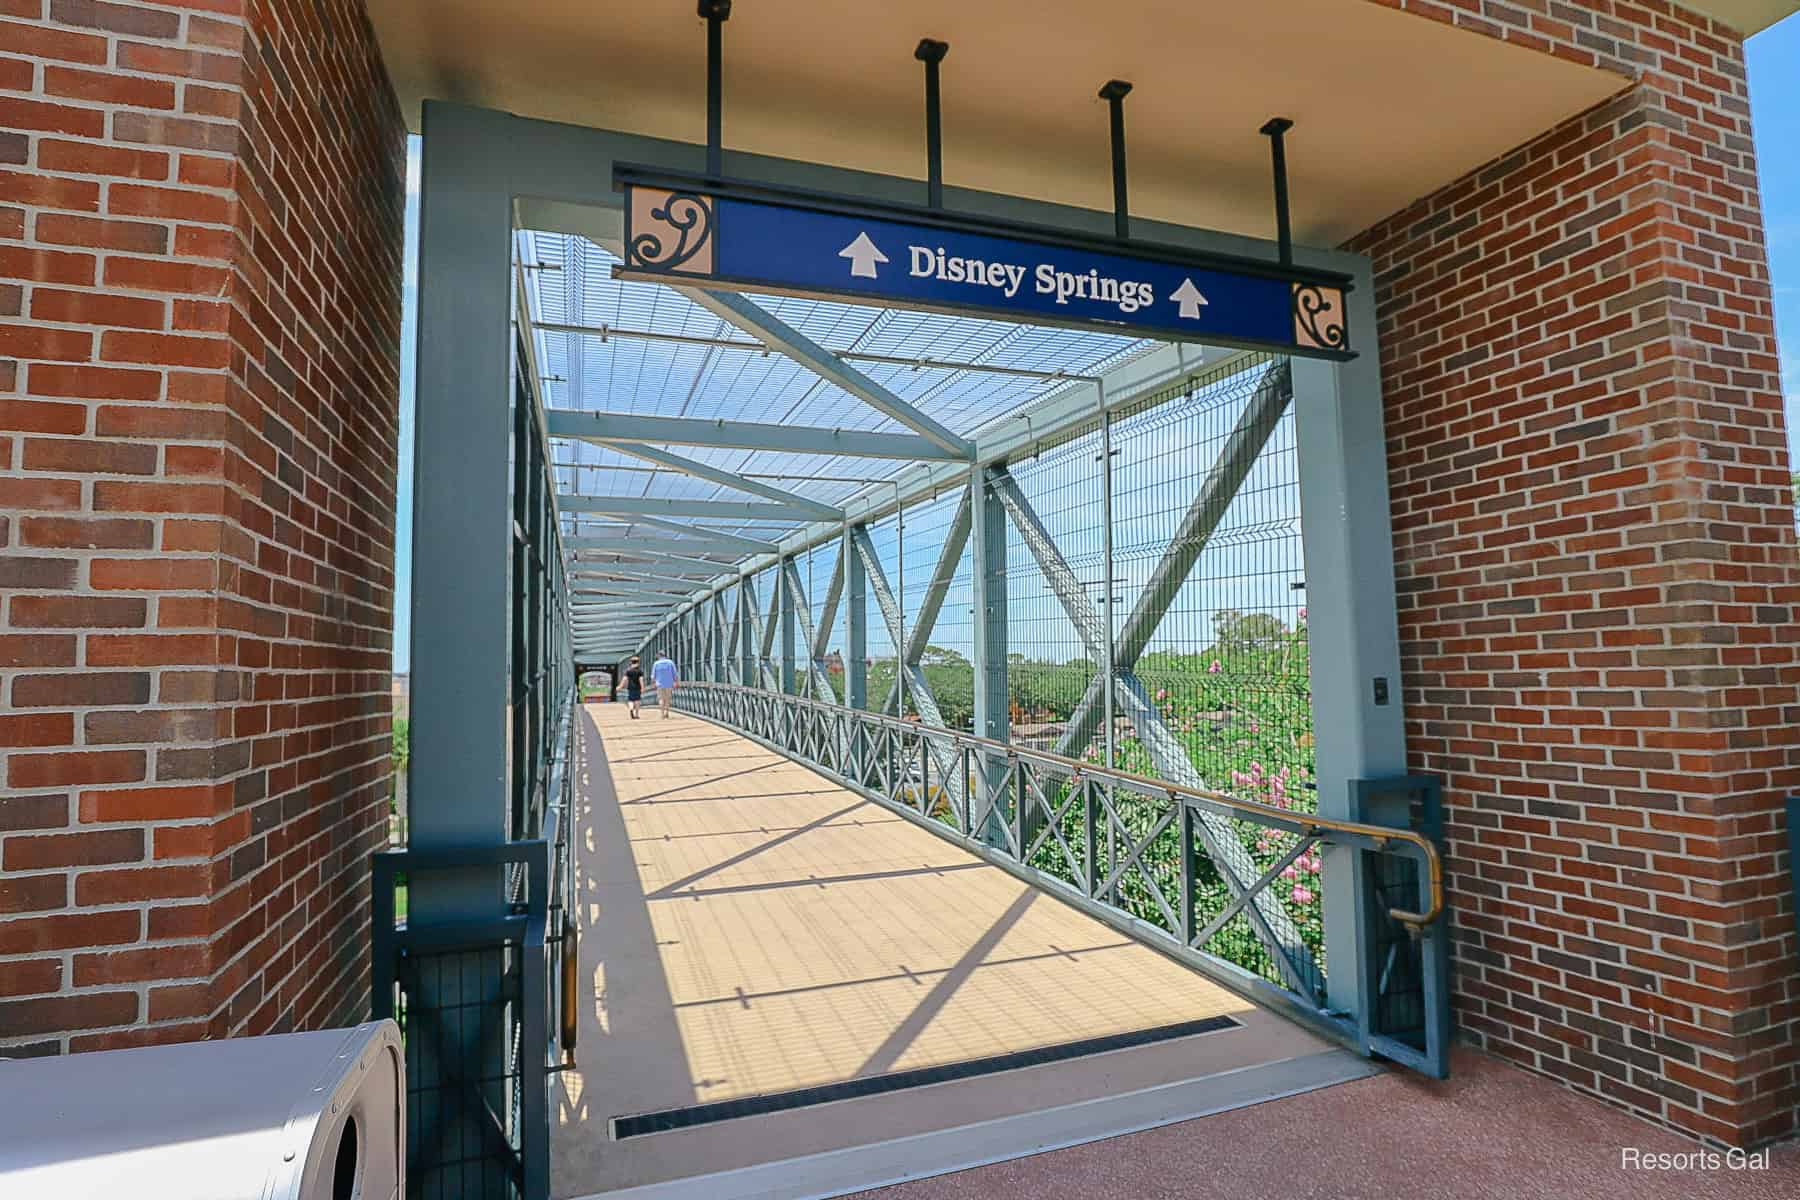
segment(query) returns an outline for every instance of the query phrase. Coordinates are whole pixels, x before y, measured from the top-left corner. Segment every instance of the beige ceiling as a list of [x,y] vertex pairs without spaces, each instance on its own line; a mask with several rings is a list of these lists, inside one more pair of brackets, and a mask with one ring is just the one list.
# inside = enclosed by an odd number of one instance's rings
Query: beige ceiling
[[1793,0],[1686,0],[1684,7],[1711,17],[1731,27],[1747,37],[1764,29],[1800,9],[1800,4]]
[[[1627,85],[1623,78],[1358,0],[779,0],[739,0],[725,30],[725,147],[914,177],[923,175],[922,69],[911,52],[922,35],[951,43],[943,70],[945,182],[1105,210],[1111,207],[1106,105],[1094,93],[1110,77],[1130,79],[1137,88],[1126,102],[1132,210],[1137,215],[1261,236],[1273,235],[1267,144],[1256,130],[1272,114],[1296,120],[1288,144],[1297,239],[1333,245]],[[421,98],[451,99],[530,116],[691,141],[704,140],[704,28],[691,0],[514,0],[369,0],[391,73],[415,126]]]

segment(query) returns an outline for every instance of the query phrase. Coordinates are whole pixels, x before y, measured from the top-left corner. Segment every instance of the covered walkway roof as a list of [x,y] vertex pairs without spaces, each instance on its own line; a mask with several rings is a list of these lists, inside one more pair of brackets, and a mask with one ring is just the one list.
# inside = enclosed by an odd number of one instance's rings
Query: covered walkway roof
[[[1140,366],[1161,343],[1137,337],[813,299],[683,289],[613,278],[614,250],[577,235],[527,231],[519,233],[520,295],[531,333],[528,353],[555,447],[558,502],[586,653],[600,659],[627,652],[687,595],[754,562],[809,525],[841,521],[848,509],[894,501],[909,471],[936,463],[966,470],[977,438],[1027,414],[1098,404],[1095,381],[1114,368]],[[1175,356],[1178,368],[1212,361],[1225,353],[1187,346]]]

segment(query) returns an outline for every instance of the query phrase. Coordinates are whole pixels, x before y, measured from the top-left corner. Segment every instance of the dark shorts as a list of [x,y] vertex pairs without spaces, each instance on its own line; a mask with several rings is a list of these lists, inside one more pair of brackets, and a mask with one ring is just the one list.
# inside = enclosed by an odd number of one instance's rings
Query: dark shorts
[[641,688],[627,686],[627,701],[642,701],[642,693]]

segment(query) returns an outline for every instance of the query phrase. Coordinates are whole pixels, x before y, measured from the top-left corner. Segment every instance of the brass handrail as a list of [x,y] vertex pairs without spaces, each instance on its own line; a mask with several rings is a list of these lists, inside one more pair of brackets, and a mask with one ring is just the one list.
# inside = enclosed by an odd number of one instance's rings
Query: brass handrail
[[1387,915],[1417,931],[1437,920],[1443,912],[1443,885],[1441,857],[1433,840],[1416,831],[1308,814],[1297,814],[1265,803],[1247,800],[1210,789],[1174,783],[1102,765],[1083,762],[1050,752],[1017,746],[972,734],[802,697],[734,684],[702,681],[683,681],[678,688],[696,688],[734,692],[819,710],[834,715],[852,714],[863,721],[949,740],[953,746],[968,746],[1010,758],[1034,760],[1060,767],[1073,776],[1087,775],[1120,780],[1133,786],[1134,790],[1165,792],[1171,799],[1186,798],[1318,832],[1330,831],[1365,838],[1380,846],[1390,841],[1405,841],[1418,849],[1426,864],[1431,904],[1422,912],[1390,907]]

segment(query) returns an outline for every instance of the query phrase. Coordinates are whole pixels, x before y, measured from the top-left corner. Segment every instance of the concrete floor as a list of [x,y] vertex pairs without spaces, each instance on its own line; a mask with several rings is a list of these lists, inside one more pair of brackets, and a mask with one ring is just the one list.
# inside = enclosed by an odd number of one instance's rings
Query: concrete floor
[[[592,988],[580,1029],[579,1069],[565,1074],[553,1155],[555,1195],[567,1197],[724,1171],[1096,1100],[1278,1062],[1325,1060],[1325,1043],[901,818],[740,737],[691,717],[628,719],[623,704],[585,706],[578,780],[576,880],[582,969]],[[610,1118],[944,1064],[1214,1016],[1229,1014],[1241,1027],[1062,1063],[614,1141]]]

